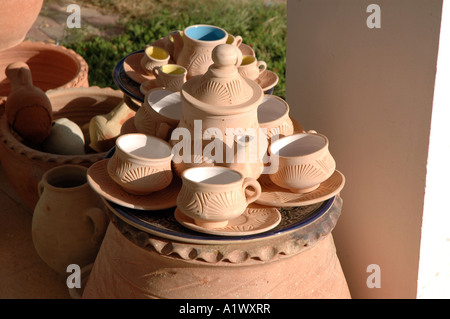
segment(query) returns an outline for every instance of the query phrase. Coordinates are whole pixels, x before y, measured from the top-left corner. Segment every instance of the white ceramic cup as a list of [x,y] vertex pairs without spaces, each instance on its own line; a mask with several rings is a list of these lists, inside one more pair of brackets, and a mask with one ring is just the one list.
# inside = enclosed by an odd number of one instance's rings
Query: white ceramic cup
[[[181,174],[182,182],[182,186],[177,198],[177,208],[184,214],[192,218],[197,225],[207,228],[218,228],[225,227],[228,221],[237,217],[244,213],[248,205],[258,199],[261,193],[261,189],[260,185],[256,179],[249,177],[245,177],[238,171],[225,167],[214,166],[212,167],[196,167],[187,169]],[[249,194],[246,191],[247,188],[254,189],[253,193]]]
[[151,74],[153,69],[157,67],[165,65],[169,63],[170,57],[169,53],[164,49],[160,47],[154,46],[147,46],[144,51],[144,54],[140,62],[142,67],[147,74]]
[[171,159],[172,157],[170,145],[165,141],[159,138],[140,133],[130,133],[119,136],[116,141],[116,148],[114,153],[107,163],[107,170],[110,177],[120,186],[126,191],[132,194],[141,195],[147,194],[161,190],[167,187],[172,181]]
[[165,64],[167,65],[160,66],[153,69],[153,72],[156,77],[156,83],[158,87],[163,87],[173,91],[180,91],[183,85],[186,81],[187,69],[180,65],[174,64]]
[[313,191],[319,187],[321,183],[328,179],[334,172],[336,168],[336,163],[329,151],[329,143],[327,137],[321,134],[315,133],[298,133],[273,141],[269,147],[269,154],[271,158],[278,162],[278,169],[273,173],[269,175],[272,182],[295,193],[307,193]]
[[259,77],[260,73],[261,73],[267,69],[267,64],[263,61],[258,61],[255,56],[249,55],[243,55],[241,64],[238,67],[238,71],[240,75],[246,77],[250,79],[255,80]]

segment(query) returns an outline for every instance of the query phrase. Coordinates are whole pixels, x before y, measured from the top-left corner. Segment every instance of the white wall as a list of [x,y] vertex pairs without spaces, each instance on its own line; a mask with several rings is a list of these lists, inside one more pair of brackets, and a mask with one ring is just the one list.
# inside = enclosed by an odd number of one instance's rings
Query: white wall
[[[347,177],[346,186],[341,194],[344,201],[343,211],[334,233],[338,254],[354,298],[416,298],[428,147],[433,100],[442,1],[434,0],[300,0],[288,0],[287,67],[286,96],[293,116],[307,129],[313,129],[328,136],[331,150],[337,162],[337,168]],[[369,29],[365,23],[369,15],[366,11],[369,4],[379,4],[381,11],[381,28]],[[368,288],[366,281],[369,275],[366,268],[372,264],[380,265],[381,272],[381,288]]]
[[448,203],[450,187],[449,183],[450,179],[450,133],[449,129],[450,117],[450,1],[444,1],[437,63],[437,69],[431,126],[429,153],[428,157],[425,199],[420,256],[418,291],[418,298],[450,298],[450,207]]

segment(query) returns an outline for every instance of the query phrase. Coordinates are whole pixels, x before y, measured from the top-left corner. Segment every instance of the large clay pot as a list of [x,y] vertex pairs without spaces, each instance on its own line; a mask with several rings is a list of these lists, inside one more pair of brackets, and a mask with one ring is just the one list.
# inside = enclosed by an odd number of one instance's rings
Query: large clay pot
[[[0,52],[0,104],[2,104],[10,92],[10,83],[5,73],[7,66],[15,62],[25,62],[30,68],[33,80],[33,84],[44,91],[60,88],[81,87],[88,87],[88,65],[84,59],[74,51],[61,46],[39,42],[35,42],[25,41],[16,46],[7,49]],[[0,115],[3,111],[3,106],[0,112]]]
[[109,298],[114,299],[145,298],[178,299],[287,299],[310,298],[318,299],[351,298],[348,286],[339,261],[331,232],[335,225],[340,213],[341,200],[337,198],[334,205],[318,218],[312,218],[301,227],[280,235],[274,235],[252,240],[241,239],[228,243],[220,238],[210,238],[212,242],[198,241],[191,237],[163,238],[167,226],[158,234],[157,227],[152,228],[152,233],[143,232],[131,226],[123,215],[114,213],[110,214],[110,223],[83,293],[83,298],[88,299]]
[[93,191],[87,181],[87,168],[79,165],[62,165],[46,172],[39,183],[38,191],[40,195],[39,200],[35,207],[32,222],[32,237],[35,248],[42,260],[61,275],[67,274],[67,265],[74,264],[83,267],[94,261],[104,236],[109,220],[106,214],[106,208],[100,197]]
[[[0,120],[0,159],[3,171],[13,188],[26,205],[33,210],[39,197],[37,189],[38,183],[46,171],[54,167],[64,164],[79,164],[88,167],[106,156],[106,152],[99,153],[89,150],[83,155],[62,155],[43,152],[32,148],[23,143],[22,139],[11,130],[4,115]],[[89,125],[91,118],[97,115],[108,113],[114,109],[123,99],[123,92],[107,88],[89,87],[91,88],[75,88],[51,90],[46,92],[52,104],[54,119],[67,118],[84,128]],[[85,136],[88,145],[89,135],[86,131]]]
[[7,49],[21,43],[37,18],[41,9],[44,0],[1,0],[1,7],[2,17],[0,20],[0,51]]

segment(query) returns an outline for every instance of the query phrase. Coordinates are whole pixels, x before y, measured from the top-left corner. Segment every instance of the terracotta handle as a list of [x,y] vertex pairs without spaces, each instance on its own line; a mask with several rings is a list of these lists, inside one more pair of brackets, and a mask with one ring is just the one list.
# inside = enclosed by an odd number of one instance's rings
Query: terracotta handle
[[152,69],[153,74],[157,77],[158,77],[160,70],[159,71],[160,67],[156,67]]
[[233,45],[236,45],[234,46],[239,47],[240,43],[241,45],[243,41],[243,38],[239,35],[233,37],[236,39],[234,40]]
[[258,181],[254,178],[250,177],[246,177],[243,182],[243,188],[244,190],[249,187],[254,189],[254,193],[247,197],[246,195],[246,200],[247,204],[249,204],[255,201],[260,197],[261,193],[261,187]]
[[237,66],[237,67],[241,65],[243,59],[243,55],[241,50],[236,46],[235,47],[237,54],[237,60],[235,65]]
[[42,180],[40,180],[38,184],[38,194],[40,198],[44,190],[44,181]]
[[267,69],[267,65],[266,62],[262,61],[258,61],[257,66],[260,72],[260,73],[266,70]]
[[86,217],[91,221],[94,227],[94,233],[93,231],[94,240],[98,242],[103,236],[106,230],[107,224],[107,218],[105,212],[101,209],[97,207],[93,207],[88,209],[84,212]]

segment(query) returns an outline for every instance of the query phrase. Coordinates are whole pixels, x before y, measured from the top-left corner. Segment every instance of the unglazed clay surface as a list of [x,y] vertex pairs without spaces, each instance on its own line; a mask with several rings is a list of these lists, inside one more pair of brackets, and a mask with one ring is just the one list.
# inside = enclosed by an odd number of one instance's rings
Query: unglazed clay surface
[[331,176],[331,177],[321,183],[318,188],[310,192],[304,194],[291,192],[290,190],[281,187],[273,183],[267,174],[263,174],[258,180],[260,182],[262,190],[260,197],[256,201],[257,204],[279,207],[291,207],[309,205],[323,201],[340,193],[345,184],[345,176],[340,172],[336,170]]
[[107,171],[107,164],[110,159],[105,159],[97,162],[90,166],[88,172],[88,181],[92,188],[100,195],[110,201],[129,208],[152,211],[153,210],[165,209],[175,207],[177,195],[181,187],[181,181],[178,177],[173,178],[170,184],[161,190],[145,195],[135,195],[127,192],[115,182],[112,180]]

